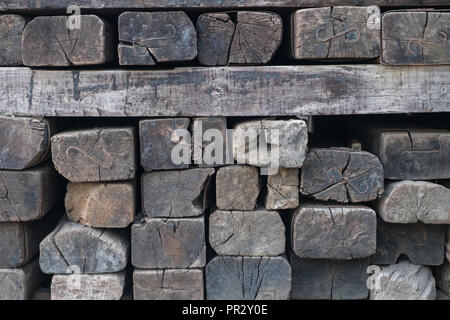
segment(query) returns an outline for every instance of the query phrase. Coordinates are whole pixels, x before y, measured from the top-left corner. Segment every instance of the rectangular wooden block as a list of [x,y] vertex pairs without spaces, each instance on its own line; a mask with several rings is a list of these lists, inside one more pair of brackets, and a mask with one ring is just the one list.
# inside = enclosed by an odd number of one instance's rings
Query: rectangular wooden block
[[299,169],[293,168],[279,168],[279,170],[276,174],[267,176],[267,189],[265,197],[265,206],[266,210],[293,209],[299,207]]
[[134,178],[136,169],[135,142],[135,132],[133,127],[117,128],[101,128],[62,132],[53,136],[51,140],[52,146],[52,160],[58,172],[71,182],[101,182],[119,180],[128,180]]
[[22,58],[22,34],[26,24],[28,20],[24,17],[19,15],[9,14],[0,15],[0,40],[1,38],[0,47],[0,66],[18,66],[23,65]]
[[175,269],[149,270],[135,269],[133,275],[133,292],[134,300],[204,300],[204,280],[203,269]]
[[227,133],[227,117],[199,117],[193,119],[192,127],[193,147],[193,154],[192,158],[193,162],[201,167],[215,167],[223,165],[227,163],[226,159]]

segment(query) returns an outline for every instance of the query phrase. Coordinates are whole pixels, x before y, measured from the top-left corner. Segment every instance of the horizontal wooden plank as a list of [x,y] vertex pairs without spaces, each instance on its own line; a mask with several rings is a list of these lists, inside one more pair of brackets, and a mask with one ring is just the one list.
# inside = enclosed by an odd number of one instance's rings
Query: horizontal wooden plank
[[412,67],[392,67],[377,65],[313,65],[307,66],[286,66],[187,68],[179,68],[164,70],[90,70],[86,71],[72,70],[31,70],[27,68],[0,68],[0,115],[55,116],[263,116],[343,114],[363,114],[441,112],[450,111],[450,66]]

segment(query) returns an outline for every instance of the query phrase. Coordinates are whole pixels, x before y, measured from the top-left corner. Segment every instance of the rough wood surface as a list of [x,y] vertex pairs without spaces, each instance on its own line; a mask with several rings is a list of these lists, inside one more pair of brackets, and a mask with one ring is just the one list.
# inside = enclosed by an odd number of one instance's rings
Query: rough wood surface
[[385,192],[378,200],[375,205],[376,211],[383,220],[390,223],[416,223],[419,221],[430,224],[450,224],[450,190],[441,185],[429,182],[404,180],[397,182],[388,182],[385,186]]
[[301,258],[346,260],[367,257],[375,253],[376,249],[377,224],[375,211],[365,206],[334,205],[318,204],[303,204],[293,215],[291,228],[292,232],[292,247],[294,252]]
[[331,200],[345,203],[350,202],[356,203],[374,200],[383,193],[383,184],[384,182],[383,169],[379,159],[374,155],[364,151],[356,152],[349,149],[339,148],[314,148],[309,151],[302,168],[300,190],[301,193],[323,201]]
[[382,24],[382,62],[389,65],[446,64],[450,64],[450,12],[388,12],[383,15]]
[[436,274],[436,279],[438,286],[438,288],[448,296],[450,296],[450,264],[447,260],[442,266],[438,267]]
[[245,212],[241,211],[216,211],[209,216],[209,242],[212,248],[218,255],[225,256],[276,256],[285,253],[286,237],[286,232],[285,227],[279,213],[275,211],[266,211],[261,209],[259,210]]
[[450,66],[393,68],[377,65],[316,65],[312,66],[277,66],[210,68],[178,68],[171,70],[155,70],[151,72],[135,70],[58,70],[31,70],[27,68],[0,68],[0,115],[61,116],[128,116],[153,117],[208,116],[265,116],[343,114],[366,114],[443,112],[450,110],[450,92],[441,89],[450,86]]
[[115,182],[111,183],[69,183],[67,186],[67,192],[65,198],[65,205],[67,214],[70,220],[88,226],[98,228],[125,228],[134,221],[134,217],[136,213],[136,188],[134,182]]
[[115,229],[97,229],[81,225],[70,221],[64,216],[55,229],[40,243],[40,266],[42,271],[47,274],[64,274],[77,273],[81,274],[112,273],[124,270],[128,262],[130,247],[129,239],[125,230]]
[[380,34],[381,24],[380,9],[372,7],[362,7],[336,6],[334,7],[328,7],[308,9],[302,9],[293,13],[292,18],[292,36],[293,56],[297,59],[367,59],[380,57]]
[[134,179],[136,168],[134,133],[134,128],[130,127],[124,127],[122,128],[99,128],[93,129],[63,132],[53,136],[51,140],[52,146],[52,160],[58,172],[71,182],[96,182]]
[[216,167],[227,163],[227,146],[229,145],[227,129],[227,117],[198,117],[193,119],[192,128],[193,154],[192,158],[193,162],[201,167]]
[[8,14],[0,15],[0,40],[1,38],[0,47],[0,66],[18,66],[23,65],[22,58],[22,34],[26,24],[28,20],[24,17],[19,15]]
[[257,168],[244,165],[230,165],[218,169],[216,176],[216,204],[219,209],[226,210],[247,210],[247,211],[255,209],[258,196],[260,192],[260,182],[259,173]]
[[139,124],[141,164],[145,171],[175,169],[180,169],[189,167],[189,165],[184,163],[176,164],[172,161],[172,149],[179,143],[190,145],[192,141],[185,141],[181,139],[176,130],[188,130],[190,119],[186,118],[176,118],[174,119],[156,119],[142,120]]
[[317,259],[303,259],[290,252],[290,260],[292,271],[292,286],[290,296],[291,299],[326,300],[344,300],[367,299],[369,292],[366,282],[369,275],[366,272],[369,265],[368,259],[339,260]]
[[142,187],[143,213],[149,217],[166,217],[171,218],[186,217],[190,217],[202,215],[205,209],[207,189],[211,178],[215,171],[213,168],[197,169],[170,171],[157,171],[144,174],[142,178]]
[[120,15],[118,19],[119,40],[122,42],[119,45],[119,63],[122,65],[154,65],[159,62],[164,62],[187,61],[195,59],[197,55],[197,34],[194,25],[188,16],[183,11],[172,11],[170,12],[125,12]]
[[133,293],[134,300],[204,300],[204,277],[202,269],[190,269],[146,270],[135,269],[133,275]]
[[15,118],[7,117],[0,117],[0,134],[2,138],[0,141],[0,169],[15,170],[23,170],[35,166],[47,158],[50,150],[50,126],[48,121],[43,119],[20,117]]
[[382,268],[380,272],[374,275],[374,282],[380,286],[370,290],[370,300],[436,300],[436,284],[432,272],[428,267],[412,264],[406,261],[399,262],[400,263]]
[[0,223],[5,222],[15,222],[36,220],[41,218],[60,200],[62,195],[60,182],[56,172],[50,162],[38,167],[21,171],[12,171],[0,170]]
[[131,260],[134,267],[147,269],[163,269],[167,268],[182,269],[197,268],[204,267],[206,262],[205,231],[205,225],[204,216],[196,218],[164,219],[156,218],[145,218],[141,221],[133,224],[131,231],[132,253]]
[[267,176],[267,188],[265,198],[265,206],[266,210],[293,209],[299,207],[299,169],[293,168],[280,168],[276,174]]
[[447,225],[446,240],[446,251],[445,253],[447,261],[450,261],[450,224],[448,227]]
[[235,257],[217,256],[210,261],[206,267],[205,275],[206,279],[206,292],[208,300],[288,300],[291,287],[291,268],[286,258],[282,256],[276,257]]
[[381,264],[379,265],[395,264],[400,256],[407,256],[412,263],[419,265],[440,265],[444,262],[445,225],[429,225],[421,223],[411,224],[395,224],[383,222],[381,219],[377,219],[377,233],[376,254],[371,257],[371,264]]
[[92,274],[70,275],[55,275],[52,277],[51,288],[51,300],[120,300],[122,296],[125,284],[125,271],[122,272],[106,274]]

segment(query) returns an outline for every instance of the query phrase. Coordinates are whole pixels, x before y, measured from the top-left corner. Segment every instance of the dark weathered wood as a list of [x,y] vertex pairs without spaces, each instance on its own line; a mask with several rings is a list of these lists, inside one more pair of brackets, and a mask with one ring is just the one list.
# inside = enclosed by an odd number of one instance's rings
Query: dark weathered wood
[[153,269],[162,269],[169,268],[179,269],[204,267],[206,262],[205,231],[205,227],[204,216],[195,218],[166,219],[154,218],[145,218],[141,221],[133,224],[131,231],[132,252],[132,256],[131,260],[133,265],[138,268]]
[[450,225],[448,226],[447,227],[446,237],[446,241],[445,250],[446,250],[445,254],[447,261],[450,261]]
[[204,278],[202,269],[191,269],[145,270],[135,269],[133,275],[133,296],[134,300],[204,300]]
[[227,138],[227,117],[199,117],[193,119],[192,128],[192,133],[193,153],[192,157],[193,163],[198,165],[201,167],[216,167],[227,163],[227,152],[226,147],[228,143]]
[[328,7],[308,9],[302,9],[293,13],[292,18],[292,47],[294,59],[367,59],[380,57],[380,38],[381,20],[379,7],[344,7],[336,6],[334,7]]
[[382,19],[382,62],[389,65],[446,64],[450,64],[450,12],[387,12]]
[[279,213],[275,211],[266,211],[262,209],[261,210],[249,211],[245,212],[241,211],[222,211],[218,210],[211,214],[209,218],[209,242],[212,248],[218,255],[229,256],[276,256],[284,253],[286,244],[285,227]]
[[336,205],[318,204],[307,204],[301,205],[293,215],[291,227],[292,233],[292,250],[301,258],[324,259],[331,259],[346,260],[367,257],[375,253],[376,249],[377,224],[375,211],[365,206]]
[[216,179],[216,204],[219,209],[226,210],[251,210],[255,209],[258,196],[260,192],[260,182],[259,173],[257,168],[244,165],[229,165],[231,166],[222,167],[217,170]]
[[370,258],[371,263],[383,265],[388,264],[394,264],[400,256],[405,255],[413,263],[419,265],[440,265],[444,262],[445,229],[445,225],[429,225],[421,223],[411,224],[395,224],[383,222],[381,219],[377,219],[377,233],[376,254]]
[[217,256],[210,261],[206,267],[206,294],[208,300],[288,300],[291,287],[291,268],[286,258],[282,256],[276,257],[229,257]]
[[159,62],[189,61],[194,59],[197,55],[197,36],[195,28],[189,17],[183,11],[173,11],[169,12],[125,12],[120,15],[118,20],[119,38],[121,42],[119,45],[119,63],[122,65],[154,65]]
[[136,212],[136,191],[134,182],[114,182],[112,183],[69,183],[67,186],[67,192],[65,198],[65,205],[67,214],[70,220],[88,226],[98,228],[124,228],[133,222]]
[[35,118],[15,117],[0,117],[0,134],[2,138],[0,141],[0,169],[15,170],[23,170],[35,166],[47,158],[50,150],[50,126],[47,120]]
[[[174,164],[172,157],[172,151],[177,144],[182,144],[187,146],[189,152],[191,152],[190,147],[192,141],[186,141],[179,135],[177,130],[187,131],[191,120],[187,118],[176,118],[174,119],[152,119],[140,121],[139,126],[140,140],[141,164],[145,171],[159,170],[176,169],[188,168],[189,164],[182,163],[180,164]],[[188,156],[189,160],[192,159],[190,153]]]
[[197,216],[202,215],[205,209],[207,188],[211,178],[215,171],[212,168],[196,169],[173,171],[157,171],[144,174],[142,178],[142,185],[143,213],[149,217],[167,217],[172,218]]
[[70,221],[64,216],[55,229],[40,243],[40,266],[42,271],[47,274],[64,274],[77,273],[82,274],[111,273],[120,271],[125,269],[129,257],[130,245],[129,238],[125,230],[117,229],[97,229],[81,225]]
[[42,218],[61,198],[62,194],[61,189],[61,185],[56,172],[50,162],[36,168],[19,171],[12,171],[0,170],[0,223],[5,222],[15,222],[36,220]]
[[279,168],[279,170],[276,174],[267,176],[267,188],[265,198],[265,206],[266,210],[293,209],[299,207],[299,169],[293,168],[288,169],[284,168]]
[[26,24],[28,20],[24,17],[19,15],[8,14],[0,15],[0,66],[16,66],[23,65],[22,58],[22,34]]
[[416,223],[419,221],[430,224],[450,224],[450,190],[443,186],[429,182],[404,180],[397,182],[388,182],[385,186],[385,192],[378,200],[375,205],[376,211],[383,220],[390,223]]
[[369,263],[369,258],[348,260],[308,259],[303,259],[290,252],[290,260],[292,271],[292,286],[290,296],[291,299],[302,299],[338,300],[367,299],[369,292],[366,282],[368,277],[367,270]]
[[0,300],[26,300],[31,299],[34,293],[40,284],[45,278],[39,267],[39,262],[37,257],[22,267],[9,269],[0,269]]
[[437,268],[436,277],[437,284],[439,289],[444,292],[447,296],[450,296],[450,263],[446,260],[443,265]]
[[127,180],[135,177],[136,166],[134,134],[134,128],[130,127],[122,128],[100,128],[85,130],[63,132],[53,136],[51,140],[52,146],[52,160],[58,172],[71,182],[95,182],[119,180]]

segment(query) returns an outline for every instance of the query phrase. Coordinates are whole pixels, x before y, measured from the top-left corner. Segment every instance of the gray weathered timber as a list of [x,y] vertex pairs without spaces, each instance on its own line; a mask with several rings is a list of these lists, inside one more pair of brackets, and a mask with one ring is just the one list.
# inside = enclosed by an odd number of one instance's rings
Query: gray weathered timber
[[67,214],[70,220],[88,226],[98,228],[124,228],[133,222],[136,212],[136,187],[134,182],[113,182],[111,183],[69,183],[67,186],[67,192],[65,198],[65,205]]
[[73,70],[31,70],[27,68],[0,68],[0,115],[61,116],[163,116],[167,117],[194,116],[271,116],[341,114],[367,114],[441,112],[450,110],[450,92],[441,89],[450,86],[450,66],[413,67],[397,68],[374,65],[323,65],[319,66],[283,66],[188,68],[178,68],[171,70],[155,70],[151,72],[135,70]]
[[26,24],[28,20],[24,17],[19,15],[8,14],[2,15],[0,13],[0,40],[1,38],[0,47],[0,66],[18,66],[23,65],[22,58],[22,34]]
[[402,261],[397,264],[381,268],[381,271],[372,276],[374,281],[374,287],[370,292],[370,300],[436,300],[436,284],[432,272],[428,267],[412,264],[406,261]]
[[301,205],[297,211],[293,214],[291,227],[292,231],[292,247],[294,252],[301,258],[347,260],[367,257],[375,253],[376,249],[376,213],[368,207],[364,206],[336,205],[330,204],[307,204]]
[[119,45],[119,63],[122,65],[154,65],[158,62],[164,62],[187,61],[193,60],[197,55],[197,34],[194,25],[188,16],[183,11],[172,11],[170,12],[125,12],[120,15],[118,19],[119,40],[122,42]]
[[265,206],[266,210],[293,209],[299,207],[299,169],[293,168],[280,168],[276,174],[267,176],[267,188],[265,198]]
[[40,271],[38,258],[37,257],[20,268],[2,269],[0,267],[0,300],[27,300],[31,299],[34,293],[40,284],[45,279],[45,275]]
[[369,265],[369,258],[346,260],[310,259],[303,259],[290,252],[290,260],[292,271],[292,286],[290,296],[291,299],[308,299],[333,300],[366,299],[369,293],[366,282],[369,275],[366,272]]
[[376,254],[370,258],[370,263],[379,265],[395,264],[400,256],[405,255],[413,263],[419,265],[440,265],[444,262],[445,225],[435,225],[419,223],[411,224],[397,224],[387,223],[377,218],[377,233]]
[[[189,153],[191,152],[191,141],[184,141],[183,136],[183,132],[187,132],[190,122],[190,118],[177,118],[173,119],[154,119],[142,120],[139,124],[140,146],[140,154],[141,164],[145,171],[159,170],[176,169],[188,168],[190,165],[183,162],[178,164],[174,163],[172,155],[172,151],[177,144],[186,145]],[[188,156],[189,162],[191,158],[190,154]]]
[[450,300],[449,296],[448,296],[441,291],[437,290],[436,295],[436,300],[446,300],[444,301]]
[[256,203],[260,192],[260,182],[259,173],[257,168],[245,165],[230,165],[218,169],[216,176],[216,204],[219,209],[226,210],[252,210],[256,207]]
[[133,179],[135,176],[136,166],[134,134],[134,128],[130,127],[124,127],[122,128],[97,128],[93,129],[63,132],[53,136],[51,140],[52,146],[52,160],[58,172],[71,182],[96,182]]
[[448,227],[447,225],[446,239],[446,243],[445,248],[446,246],[446,251],[445,253],[447,261],[450,261],[450,224]]
[[383,171],[383,167],[377,157],[371,153],[342,148],[314,148],[309,151],[302,168],[300,190],[301,193],[323,201],[331,200],[345,203],[350,202],[356,203],[374,200],[383,193],[383,186],[384,180]]
[[444,292],[447,296],[450,296],[450,264],[447,260],[446,262],[445,260],[444,265],[440,266],[437,268],[436,277],[437,284],[439,289]]
[[205,225],[204,216],[193,218],[165,219],[155,218],[146,218],[133,224],[131,231],[132,253],[131,260],[134,267],[146,269],[179,269],[200,268],[205,266],[206,260],[205,231]]
[[424,64],[428,65],[437,64],[450,64],[450,12],[387,12],[382,19],[382,62],[388,65],[411,65]]
[[125,269],[129,258],[130,244],[126,230],[116,229],[97,229],[81,225],[77,223],[69,221],[67,217],[63,217],[55,229],[40,243],[40,266],[42,271],[47,274],[68,274],[73,273],[84,274],[111,273],[120,271]]
[[28,23],[23,32],[22,43],[22,54],[23,62],[26,66],[41,67],[48,66],[52,67],[90,65],[102,64],[112,61],[114,51],[112,47],[113,39],[113,27],[105,20],[93,15],[80,15],[80,29],[69,30],[67,27],[68,16],[45,16],[37,17]]
[[0,117],[0,134],[2,138],[0,141],[0,169],[15,170],[23,170],[34,166],[45,160],[49,154],[50,148],[50,126],[48,121],[43,119],[20,117],[15,118],[7,117]]
[[276,256],[285,253],[286,235],[285,227],[279,213],[275,211],[266,211],[262,209],[253,211],[216,211],[209,216],[209,241],[211,246],[218,255],[227,256]]
[[286,258],[282,256],[274,257],[235,257],[217,256],[208,263],[205,270],[206,284],[206,294],[208,300],[288,300],[291,287],[291,268],[289,263]]
[[202,215],[205,209],[207,190],[210,180],[215,171],[212,167],[202,169],[179,170],[173,171],[157,171],[144,174],[142,178],[142,198],[143,204],[142,206],[144,215],[151,217],[166,217],[171,218],[186,217],[190,217]]
[[384,194],[379,198],[375,204],[376,211],[383,220],[390,223],[416,223],[419,221],[429,224],[450,224],[450,190],[443,186],[431,182],[403,180],[398,182],[386,182]]
[[52,277],[51,288],[51,300],[120,300],[123,294],[125,283],[125,271],[115,273],[99,274],[89,274],[55,275]]
[[380,57],[380,38],[381,20],[379,8],[373,7],[364,7],[336,6],[334,7],[328,7],[298,10],[292,14],[292,49],[293,57],[297,59],[367,59]]
[[198,165],[201,167],[216,167],[227,163],[227,146],[229,142],[227,140],[227,117],[198,117],[193,119],[192,128],[193,153],[192,157],[193,163]]
[[0,170],[0,223],[5,222],[15,222],[36,220],[41,218],[60,200],[62,195],[61,188],[57,174],[50,162],[38,167],[21,171],[12,171]]
[[149,270],[135,269],[133,275],[133,296],[134,300],[204,300],[204,277],[202,269],[163,269]]

